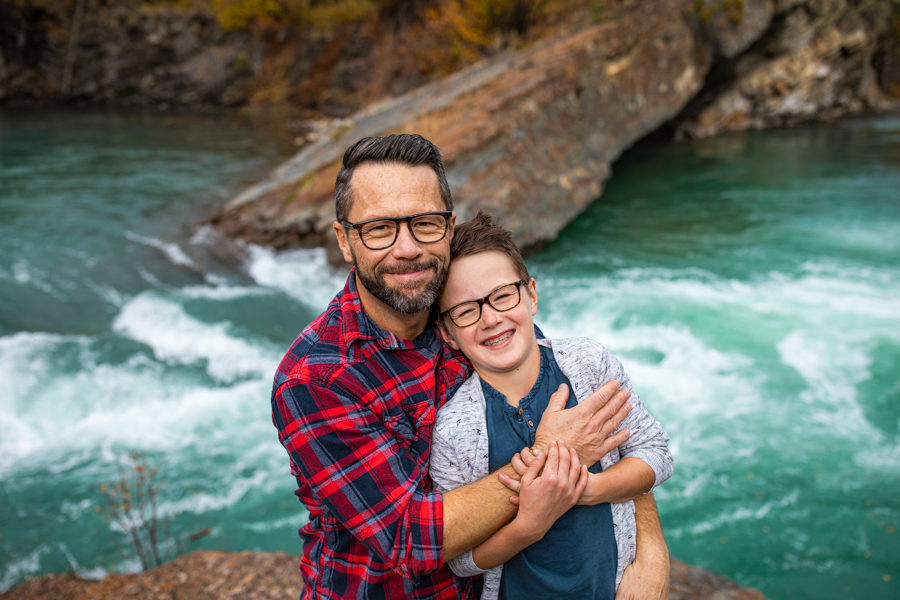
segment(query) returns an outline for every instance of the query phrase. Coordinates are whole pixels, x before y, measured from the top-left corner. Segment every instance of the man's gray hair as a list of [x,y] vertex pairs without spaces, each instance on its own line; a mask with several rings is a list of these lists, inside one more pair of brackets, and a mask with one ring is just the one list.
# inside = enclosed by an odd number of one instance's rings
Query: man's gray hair
[[367,163],[386,164],[394,163],[412,167],[424,165],[430,167],[437,175],[441,197],[447,211],[453,211],[453,203],[450,188],[447,181],[439,149],[431,142],[416,134],[395,134],[382,137],[364,137],[348,148],[343,155],[342,167],[337,177],[335,187],[335,213],[337,222],[347,220],[352,206],[352,194],[351,181],[354,170],[357,166]]

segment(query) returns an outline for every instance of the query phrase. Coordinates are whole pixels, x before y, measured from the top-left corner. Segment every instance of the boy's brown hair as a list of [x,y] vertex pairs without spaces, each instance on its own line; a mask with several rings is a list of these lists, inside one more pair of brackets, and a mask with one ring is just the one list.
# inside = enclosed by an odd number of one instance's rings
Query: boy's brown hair
[[450,248],[451,260],[490,251],[502,253],[510,258],[518,275],[527,282],[531,279],[517,244],[513,240],[512,233],[495,222],[491,214],[480,209],[476,217],[456,227]]

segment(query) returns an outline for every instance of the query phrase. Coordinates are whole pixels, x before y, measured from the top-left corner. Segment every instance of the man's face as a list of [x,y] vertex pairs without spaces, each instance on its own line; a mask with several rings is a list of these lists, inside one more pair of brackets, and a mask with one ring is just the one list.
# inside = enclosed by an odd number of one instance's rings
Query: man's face
[[[397,239],[392,246],[381,250],[370,250],[363,245],[355,231],[346,230],[337,222],[334,227],[344,259],[356,266],[358,279],[369,293],[395,311],[406,314],[418,313],[428,309],[437,297],[437,293],[446,278],[449,264],[449,246],[455,218],[453,214],[448,235],[439,242],[424,244],[413,239],[407,224],[401,224]],[[356,222],[385,217],[402,217],[421,213],[446,210],[440,195],[437,174],[428,166],[411,167],[397,164],[363,164],[355,169],[351,182],[353,199],[348,221]]]

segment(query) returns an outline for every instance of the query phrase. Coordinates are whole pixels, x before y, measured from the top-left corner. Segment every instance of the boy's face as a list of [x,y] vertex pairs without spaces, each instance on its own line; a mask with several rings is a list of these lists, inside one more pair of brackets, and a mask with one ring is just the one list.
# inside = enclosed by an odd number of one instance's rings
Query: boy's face
[[[537,351],[532,316],[536,314],[537,304],[535,280],[531,278],[527,285],[519,286],[520,302],[516,307],[500,313],[485,302],[481,308],[481,318],[474,324],[467,327],[457,327],[448,317],[440,318],[439,324],[443,337],[451,347],[464,353],[479,373],[501,374],[516,370],[524,365],[530,353]],[[439,298],[439,311],[444,311],[463,302],[482,299],[500,287],[521,280],[511,260],[500,252],[490,251],[452,260],[449,276]]]

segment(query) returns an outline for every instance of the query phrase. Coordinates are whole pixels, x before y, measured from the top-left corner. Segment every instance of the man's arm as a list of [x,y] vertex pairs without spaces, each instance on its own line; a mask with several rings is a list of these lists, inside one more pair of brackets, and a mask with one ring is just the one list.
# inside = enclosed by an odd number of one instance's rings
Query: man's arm
[[325,386],[307,382],[287,381],[279,387],[272,399],[272,414],[281,442],[289,453],[296,474],[326,509],[325,518],[337,520],[381,562],[405,575],[417,575],[437,570],[442,564],[443,527],[441,494],[424,489],[426,471],[400,443],[373,411],[351,394],[334,385]]
[[669,554],[662,530],[653,494],[649,492],[634,499],[637,530],[636,540],[637,546],[635,561],[626,568],[616,594],[616,600],[669,600],[670,569]]

